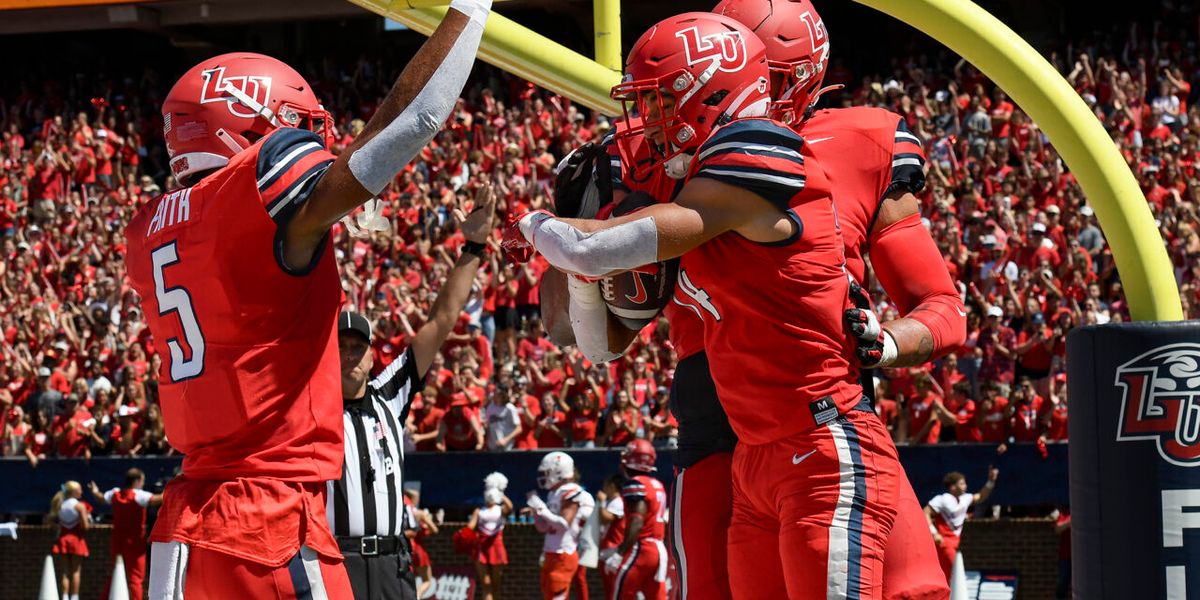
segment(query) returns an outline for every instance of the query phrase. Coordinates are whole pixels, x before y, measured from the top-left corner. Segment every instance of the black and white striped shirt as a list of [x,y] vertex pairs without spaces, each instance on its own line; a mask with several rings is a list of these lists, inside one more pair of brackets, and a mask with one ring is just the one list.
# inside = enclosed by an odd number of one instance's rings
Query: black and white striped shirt
[[334,535],[356,537],[368,535],[403,536],[405,511],[402,481],[404,423],[418,387],[418,376],[412,349],[408,348],[373,380],[368,383],[366,396],[358,401],[346,402],[343,414],[345,460],[341,479],[327,482],[327,515]]

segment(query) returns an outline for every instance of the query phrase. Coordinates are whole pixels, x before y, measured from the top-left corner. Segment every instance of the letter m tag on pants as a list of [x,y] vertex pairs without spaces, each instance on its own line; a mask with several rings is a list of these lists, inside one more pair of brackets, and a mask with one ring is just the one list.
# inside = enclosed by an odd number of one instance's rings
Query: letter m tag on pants
[[815,422],[818,426],[826,424],[835,420],[839,415],[838,409],[831,396],[825,396],[811,403],[809,408],[812,413]]

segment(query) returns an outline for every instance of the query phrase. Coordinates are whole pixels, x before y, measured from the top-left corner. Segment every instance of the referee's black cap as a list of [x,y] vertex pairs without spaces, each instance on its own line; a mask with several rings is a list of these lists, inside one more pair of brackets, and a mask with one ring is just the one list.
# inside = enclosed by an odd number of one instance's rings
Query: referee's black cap
[[371,325],[367,318],[358,313],[350,311],[343,311],[338,318],[338,333],[340,335],[347,331],[352,331],[356,332],[364,337],[369,344],[372,340],[372,330]]

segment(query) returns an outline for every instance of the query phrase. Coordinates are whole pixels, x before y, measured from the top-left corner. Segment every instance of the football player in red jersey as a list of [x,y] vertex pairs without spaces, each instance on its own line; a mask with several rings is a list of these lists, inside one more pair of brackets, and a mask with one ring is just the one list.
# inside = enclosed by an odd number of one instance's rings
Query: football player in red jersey
[[[689,13],[660,22],[638,41],[628,60],[626,81],[614,89],[614,96],[635,103],[645,122],[617,134],[618,145],[643,133],[659,150],[649,169],[669,164],[673,172],[685,171],[688,178],[673,203],[651,206],[631,215],[605,221],[555,219],[544,213],[526,214],[508,234],[507,248],[519,255],[531,244],[559,269],[592,278],[683,255],[675,301],[704,320],[704,339],[714,382],[740,442],[733,457],[734,511],[730,532],[730,556],[756,556],[755,561],[730,561],[731,587],[748,597],[880,596],[882,547],[893,518],[896,489],[901,469],[889,437],[863,400],[849,356],[854,352],[841,319],[849,290],[828,179],[796,134],[784,124],[763,118],[769,98],[765,49],[752,32],[734,20],[708,13]],[[570,313],[572,323],[604,323],[606,309],[598,293],[590,295],[571,278]],[[772,350],[772,361],[761,359],[764,347]]]
[[[822,21],[808,0],[726,0],[713,9],[753,28],[767,47],[774,97],[781,99],[794,127],[805,135],[834,186],[839,220],[843,228],[850,272],[861,282],[864,275],[863,253],[869,235],[875,262],[890,270],[880,278],[909,318],[888,323],[905,349],[889,353],[890,364],[904,365],[924,362],[961,344],[966,324],[960,299],[938,258],[936,246],[921,225],[913,192],[920,190],[923,183],[921,146],[898,115],[882,109],[860,108],[806,112],[821,86],[829,48]],[[707,368],[692,368],[704,359],[704,352],[686,351],[686,332],[699,320],[672,304],[666,310],[679,360],[672,397],[673,411],[680,420],[679,467],[672,497],[673,548],[688,598],[728,598],[724,545],[729,515],[729,439],[727,421],[711,388]],[[933,545],[911,487],[903,484],[899,514],[889,542],[884,569],[884,598],[942,598],[949,593],[937,567]],[[633,180],[617,158],[613,161],[614,197],[634,189],[654,194],[666,177],[663,170]],[[855,310],[848,316],[871,343],[885,336],[868,312]],[[895,267],[915,251],[928,258],[904,265],[904,279],[895,277]],[[881,362],[884,342],[873,344],[875,363]],[[613,344],[622,348],[633,335],[622,332]],[[639,153],[632,161],[642,165],[647,157]]]
[[339,478],[343,454],[336,319],[343,295],[328,235],[332,224],[379,192],[436,133],[454,107],[472,65],[491,0],[454,0],[445,19],[410,63],[361,135],[336,159],[328,150],[333,125],[306,80],[285,64],[260,54],[236,53],[210,58],[185,73],[168,94],[163,106],[164,128],[173,175],[186,187],[154,199],[141,208],[126,228],[128,274],[141,299],[152,333],[169,352],[162,365],[160,396],[169,439],[185,456],[181,474],[168,486],[152,537],[151,598],[206,597],[351,597],[351,590],[325,516],[324,481]]
[[626,478],[621,490],[624,507],[624,536],[615,553],[608,556],[605,562],[605,571],[613,577],[611,600],[635,600],[639,595],[646,600],[666,600],[667,553],[663,542],[668,514],[666,490],[660,481],[651,475],[655,471],[656,451],[652,444],[643,438],[628,442],[621,454],[621,469]]
[[[913,195],[924,187],[922,144],[899,115],[881,108],[859,107],[813,111],[828,63],[829,41],[823,22],[810,0],[723,0],[713,11],[732,17],[753,29],[766,46],[772,73],[772,90],[784,117],[803,137],[831,181],[847,256],[847,269],[855,281],[866,281],[864,255],[870,250],[874,272],[904,318],[880,326],[869,309],[851,309],[848,318],[856,332],[872,344],[863,359],[865,367],[910,366],[944,355],[965,342],[966,311],[935,242],[920,221],[919,200]],[[911,484],[902,482],[896,520],[885,552],[883,589],[885,599],[944,598],[950,593],[938,569],[935,547]]]

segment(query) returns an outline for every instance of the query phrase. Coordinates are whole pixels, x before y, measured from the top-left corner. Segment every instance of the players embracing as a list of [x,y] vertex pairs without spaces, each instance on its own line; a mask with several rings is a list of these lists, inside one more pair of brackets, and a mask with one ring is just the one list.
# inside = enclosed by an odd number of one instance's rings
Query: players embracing
[[[873,423],[864,423],[858,408],[836,398],[807,397],[811,421],[806,424],[812,446],[787,457],[797,467],[835,457],[839,480],[834,484],[820,468],[800,476],[814,485],[806,489],[814,495],[807,504],[789,499],[792,513],[783,519],[763,496],[759,481],[738,480],[741,475],[753,472],[753,459],[770,456],[769,443],[748,449],[745,427],[771,426],[735,413],[738,399],[726,394],[737,375],[713,369],[716,391],[708,380],[707,354],[727,365],[731,356],[744,359],[733,361],[741,369],[755,353],[739,348],[746,340],[717,340],[713,345],[712,329],[740,330],[728,323],[743,319],[741,336],[749,336],[747,328],[769,329],[770,320],[781,321],[784,328],[797,325],[789,313],[804,303],[788,302],[787,283],[780,285],[777,276],[789,274],[787,258],[776,265],[784,267],[771,274],[767,268],[741,288],[743,296],[766,293],[776,295],[773,302],[749,301],[720,315],[721,300],[739,302],[737,286],[728,286],[734,295],[717,296],[718,285],[700,285],[694,280],[704,275],[688,271],[688,254],[672,306],[667,311],[673,341],[681,358],[672,395],[676,416],[680,419],[680,458],[685,466],[676,480],[674,526],[683,597],[724,599],[732,594],[724,577],[725,529],[712,525],[732,518],[733,528],[728,531],[731,548],[755,549],[747,541],[769,538],[754,529],[770,529],[773,521],[782,564],[799,566],[805,551],[816,553],[824,569],[823,587],[817,581],[823,573],[783,567],[779,573],[767,568],[731,564],[734,596],[945,597],[944,583],[938,583],[931,539],[894,535],[887,546],[888,559],[884,567],[884,541],[892,525],[890,510],[898,504],[902,530],[922,532],[907,525],[922,516],[906,481],[862,468],[864,451],[895,457],[885,434],[879,434]],[[770,203],[772,194],[782,195],[772,184],[790,181],[797,188],[811,188],[810,172],[821,173],[837,204],[850,270],[861,281],[865,240],[891,242],[873,247],[911,245],[905,252],[932,252],[935,260],[941,257],[920,225],[912,192],[919,191],[924,178],[919,142],[896,115],[877,109],[824,111],[810,122],[808,109],[818,94],[829,47],[817,12],[807,2],[724,2],[716,10],[731,14],[767,40],[770,80],[776,99],[774,114],[808,136],[808,125],[820,123],[833,135],[811,136],[814,142],[803,144],[789,141],[780,122],[740,126],[733,110],[700,118],[729,122],[701,146],[701,140],[683,139],[698,133],[686,113],[696,116],[696,105],[715,106],[738,91],[712,87],[730,79],[723,72],[737,70],[737,39],[749,37],[737,28],[703,32],[703,19],[694,13],[661,23],[637,43],[627,65],[627,78],[638,79],[638,53],[659,34],[653,56],[666,57],[673,41],[687,66],[668,58],[658,80],[642,86],[627,81],[615,91],[641,93],[659,98],[660,108],[674,109],[685,125],[672,130],[669,118],[663,128],[626,125],[619,133],[612,184],[618,195],[628,191],[663,189],[653,170],[644,167],[666,164],[658,173],[689,174],[676,203],[699,177],[738,185]],[[910,364],[927,360],[933,353],[962,340],[962,306],[944,269],[918,273],[897,287],[894,269],[879,277],[902,309],[917,309],[883,331],[868,311],[848,310],[856,334],[866,339],[858,352],[868,363]],[[602,329],[608,319],[585,280],[570,278],[568,308],[576,340],[591,358],[606,359],[625,347]],[[741,264],[720,273],[755,269],[751,261],[770,264],[770,253],[744,238],[723,243],[721,236],[705,246],[719,246]],[[730,433],[715,399],[717,390],[743,443],[733,458],[734,486],[738,498],[731,518],[726,503],[723,506],[721,483],[728,489]],[[609,222],[617,228],[597,227],[596,224],[570,223],[587,232],[578,238],[583,246],[625,245],[637,233],[626,227],[621,239],[589,233],[616,229],[637,219]],[[676,336],[689,313],[704,317],[704,348],[684,352]],[[793,389],[791,408],[781,405],[781,415],[803,413],[803,388]],[[715,42],[727,52],[691,72],[688,68],[704,62],[703,48]],[[663,227],[662,218],[654,213],[654,232],[672,239],[681,230]],[[578,272],[579,256],[560,256],[556,267]],[[783,348],[777,342],[758,349],[758,363],[770,364],[762,348],[768,348],[774,359]],[[805,487],[784,477],[775,484],[803,495]],[[853,482],[853,495],[817,493]],[[543,231],[530,226],[545,217],[531,217],[524,228],[537,242]],[[638,113],[653,120],[661,115],[643,101]],[[699,483],[701,501],[687,502],[688,491]],[[814,222],[797,218],[803,236],[812,232]],[[816,430],[827,430],[833,444],[824,444]],[[823,309],[839,316],[844,308],[828,304]],[[835,340],[834,328],[815,333],[828,336],[825,341]],[[823,162],[818,142],[831,149]],[[820,370],[822,358],[807,366],[810,371]],[[701,220],[720,221],[697,209]],[[855,514],[860,505],[875,512]],[[661,244],[654,258],[665,258]],[[698,513],[703,519],[688,519],[688,513]],[[829,499],[836,497],[830,520]],[[663,131],[674,132],[674,139],[663,137]],[[776,452],[781,465],[787,452]],[[839,365],[828,374],[836,380]],[[794,521],[791,515],[804,516],[806,521]],[[798,349],[806,340],[792,339]],[[770,478],[769,469],[762,472]]]

